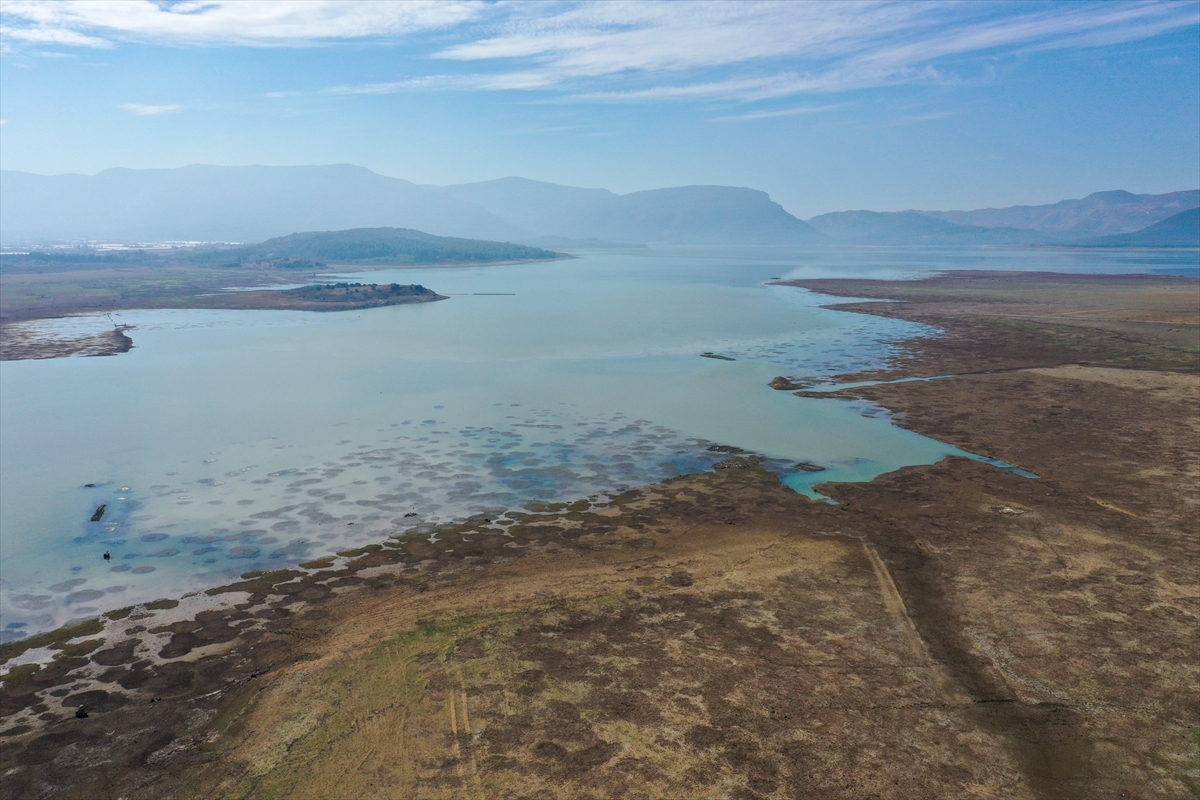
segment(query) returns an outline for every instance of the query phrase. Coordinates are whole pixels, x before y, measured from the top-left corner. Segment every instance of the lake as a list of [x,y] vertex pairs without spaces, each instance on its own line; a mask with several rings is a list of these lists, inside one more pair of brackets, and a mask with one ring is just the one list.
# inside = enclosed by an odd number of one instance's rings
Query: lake
[[[588,498],[596,502],[625,488],[708,469],[732,447],[762,454],[790,487],[821,500],[811,487],[825,481],[862,481],[906,465],[933,463],[960,450],[894,426],[883,410],[862,402],[798,397],[766,387],[775,375],[814,379],[881,366],[897,340],[936,332],[921,325],[817,307],[832,299],[765,283],[775,277],[915,277],[929,270],[961,268],[1112,272],[1194,270],[1195,254],[997,249],[676,248],[585,252],[578,260],[472,268],[408,269],[344,275],[341,279],[422,284],[452,298],[443,302],[346,312],[127,311],[113,317],[136,327],[132,352],[111,358],[78,358],[0,363],[0,624],[9,639],[131,604],[208,588],[249,570],[279,568],[398,535],[436,535],[436,526],[480,514],[502,528],[506,510]],[[47,330],[100,330],[110,325],[103,315],[36,323]],[[799,461],[822,465],[824,473],[798,470]],[[703,358],[706,351],[736,360]]]

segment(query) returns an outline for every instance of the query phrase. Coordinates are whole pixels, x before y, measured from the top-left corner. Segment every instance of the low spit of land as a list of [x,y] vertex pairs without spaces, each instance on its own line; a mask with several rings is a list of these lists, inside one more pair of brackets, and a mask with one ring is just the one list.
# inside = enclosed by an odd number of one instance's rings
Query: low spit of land
[[[345,310],[447,299],[421,287],[403,287],[395,284],[338,292],[320,287],[318,273],[383,269],[474,266],[567,258],[565,254],[514,244],[434,236],[408,229],[379,228],[295,234],[248,246],[182,248],[171,250],[97,251],[85,248],[2,254],[0,258],[0,360],[109,355],[127,352],[133,344],[124,327],[72,338],[48,336],[24,323],[34,320],[137,309]],[[315,284],[292,291],[275,288],[310,281]],[[262,287],[262,291],[231,291],[228,287]]]
[[[164,286],[162,274],[157,274],[152,278],[146,295],[130,291],[122,282],[131,279],[127,274],[110,283],[102,281],[102,292],[119,292],[125,297],[132,295],[139,298],[126,301],[122,308],[183,308],[263,310],[344,311],[394,305],[429,302],[449,299],[420,285],[339,283],[308,285],[290,289],[267,289],[256,291],[227,291],[197,292],[194,286],[182,291],[176,286]],[[97,333],[68,337],[47,334],[36,327],[13,323],[0,325],[0,360],[44,359],[71,356],[97,356],[124,353],[132,348],[133,341],[128,332],[135,327],[114,323],[114,328]],[[76,313],[90,302],[76,295],[63,298],[64,292],[49,290],[53,309],[60,306],[71,309],[64,317]],[[41,290],[48,290],[44,282],[38,285]]]
[[[867,483],[821,486],[839,505],[813,502],[786,489],[751,456],[733,456],[712,471],[629,492],[605,504],[531,509],[505,530],[479,518],[428,539],[393,541],[274,574],[252,574],[203,596],[147,604],[35,640],[5,644],[0,764],[4,797],[145,798],[1181,798],[1200,792],[1197,546],[1200,531],[1200,287],[1194,279],[969,274],[908,283],[806,281],[816,291],[903,300],[853,309],[936,324],[944,334],[910,342],[880,379],[960,373],[944,380],[877,385],[852,391],[893,411],[898,424],[1035,472],[1036,481],[963,459],[900,470]],[[34,645],[54,648],[55,658],[29,664]]]

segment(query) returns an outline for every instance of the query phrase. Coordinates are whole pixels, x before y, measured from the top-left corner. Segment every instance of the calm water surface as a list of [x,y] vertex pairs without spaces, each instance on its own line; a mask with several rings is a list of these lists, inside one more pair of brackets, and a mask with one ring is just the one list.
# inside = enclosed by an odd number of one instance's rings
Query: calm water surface
[[[577,260],[486,268],[388,271],[346,277],[373,282],[421,283],[452,298],[444,302],[339,313],[188,311],[123,311],[118,321],[134,324],[135,350],[117,357],[11,362],[0,364],[0,623],[9,639],[125,605],[212,586],[248,569],[275,568],[407,532],[428,535],[435,525],[483,513],[502,526],[504,509],[606,494],[709,467],[724,456],[708,448],[717,443],[762,453],[790,486],[815,498],[810,486],[823,481],[865,480],[905,465],[936,462],[957,449],[893,426],[880,409],[858,402],[798,398],[765,386],[776,375],[817,378],[881,365],[894,341],[933,332],[921,325],[817,308],[829,298],[763,283],[773,277],[868,276],[897,279],[941,268],[1132,272],[1188,268],[1196,254],[1083,254],[1028,250],[793,250],[785,248],[658,248],[645,251],[590,252]],[[92,317],[38,324],[61,331],[104,328],[108,320]],[[821,474],[795,470],[800,460],[827,467]],[[101,502],[107,509],[99,523],[88,520]],[[707,350],[737,361],[700,358]]]

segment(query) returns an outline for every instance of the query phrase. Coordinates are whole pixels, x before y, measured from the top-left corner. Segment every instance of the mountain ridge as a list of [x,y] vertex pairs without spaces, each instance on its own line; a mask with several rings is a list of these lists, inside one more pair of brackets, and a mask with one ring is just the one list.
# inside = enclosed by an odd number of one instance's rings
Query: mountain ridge
[[552,242],[579,242],[579,246],[643,246],[647,244],[729,244],[1068,245],[1142,230],[1175,214],[1200,206],[1200,189],[1154,195],[1112,190],[1047,205],[955,211],[838,211],[800,221],[764,192],[746,187],[703,185],[672,187],[617,194],[606,189],[573,187],[512,176],[489,181],[442,186],[422,185],[349,164],[284,167],[257,166],[227,167],[196,164],[172,169],[112,168],[93,175],[69,174],[49,176],[17,171],[0,171],[0,239],[4,242],[100,241],[117,242],[178,241],[260,242],[300,232],[377,228],[406,228],[446,237],[536,245]]
[[1053,204],[1012,206],[1003,208],[987,208],[970,211],[913,211],[920,214],[960,225],[1019,228],[1082,238],[1089,236],[1129,233],[1143,228],[1179,212],[1200,206],[1200,190],[1189,190],[1159,194],[1135,194],[1120,189],[1090,193],[1084,198],[1063,200]]
[[15,171],[0,172],[0,237],[5,243],[63,241],[203,241],[256,242],[304,231],[393,227],[415,229],[439,236],[523,243],[545,236],[632,243],[707,244],[742,243],[815,243],[824,237],[759,191],[747,188],[712,186],[676,187],[617,195],[604,189],[579,189],[517,178],[447,187],[423,186],[349,164],[293,167],[226,167],[195,165],[172,169],[109,169],[92,176],[74,174],[51,176]]
[[1097,238],[1083,242],[1080,246],[1107,247],[1179,247],[1200,248],[1200,207],[1186,210],[1134,232]]

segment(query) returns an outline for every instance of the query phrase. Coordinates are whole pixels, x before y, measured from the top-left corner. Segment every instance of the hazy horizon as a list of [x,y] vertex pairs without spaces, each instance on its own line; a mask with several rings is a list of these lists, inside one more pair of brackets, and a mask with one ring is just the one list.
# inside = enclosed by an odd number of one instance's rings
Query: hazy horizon
[[569,186],[606,188],[619,194],[673,186],[720,185],[759,189],[800,219],[841,210],[972,209],[1045,204],[1110,190],[1158,194],[1200,187],[1200,10],[1195,3],[695,3],[684,16],[673,4],[335,3],[134,3],[5,2],[0,63],[0,167],[40,174],[94,174],[109,168],[171,168],[194,164],[241,165],[353,164],[422,185],[446,186],[515,176]]
[[[76,176],[93,177],[110,170],[167,170],[194,167],[294,167],[299,168],[351,166],[367,169],[383,177],[407,181],[421,187],[446,188],[518,179],[578,189],[607,191],[619,196],[641,192],[683,187],[724,186],[764,191],[757,186],[724,184],[690,184],[651,186],[620,192],[603,185],[583,186],[542,181],[517,174],[447,184],[419,183],[403,175],[394,175],[376,171],[362,165],[345,162],[321,164],[272,164],[258,163],[236,164],[217,164],[196,162],[175,167],[130,167],[119,165],[104,168],[91,172],[69,172],[49,173],[3,167],[4,171],[24,172],[45,177]],[[1081,200],[1095,194],[1130,191],[1124,187],[1113,186],[1095,189],[1076,196],[1058,198],[1037,203],[1013,203],[1003,206],[994,204],[960,208],[904,208],[900,209],[854,208],[828,209],[807,218],[835,212],[864,210],[877,211],[908,211],[912,210],[931,211],[966,211],[1000,209],[1015,207],[1051,205],[1065,201]],[[1193,191],[1195,187],[1182,186],[1160,192],[1130,192],[1131,194],[1148,196]],[[799,219],[806,219],[798,215],[792,214]],[[772,195],[772,201],[780,202]]]

